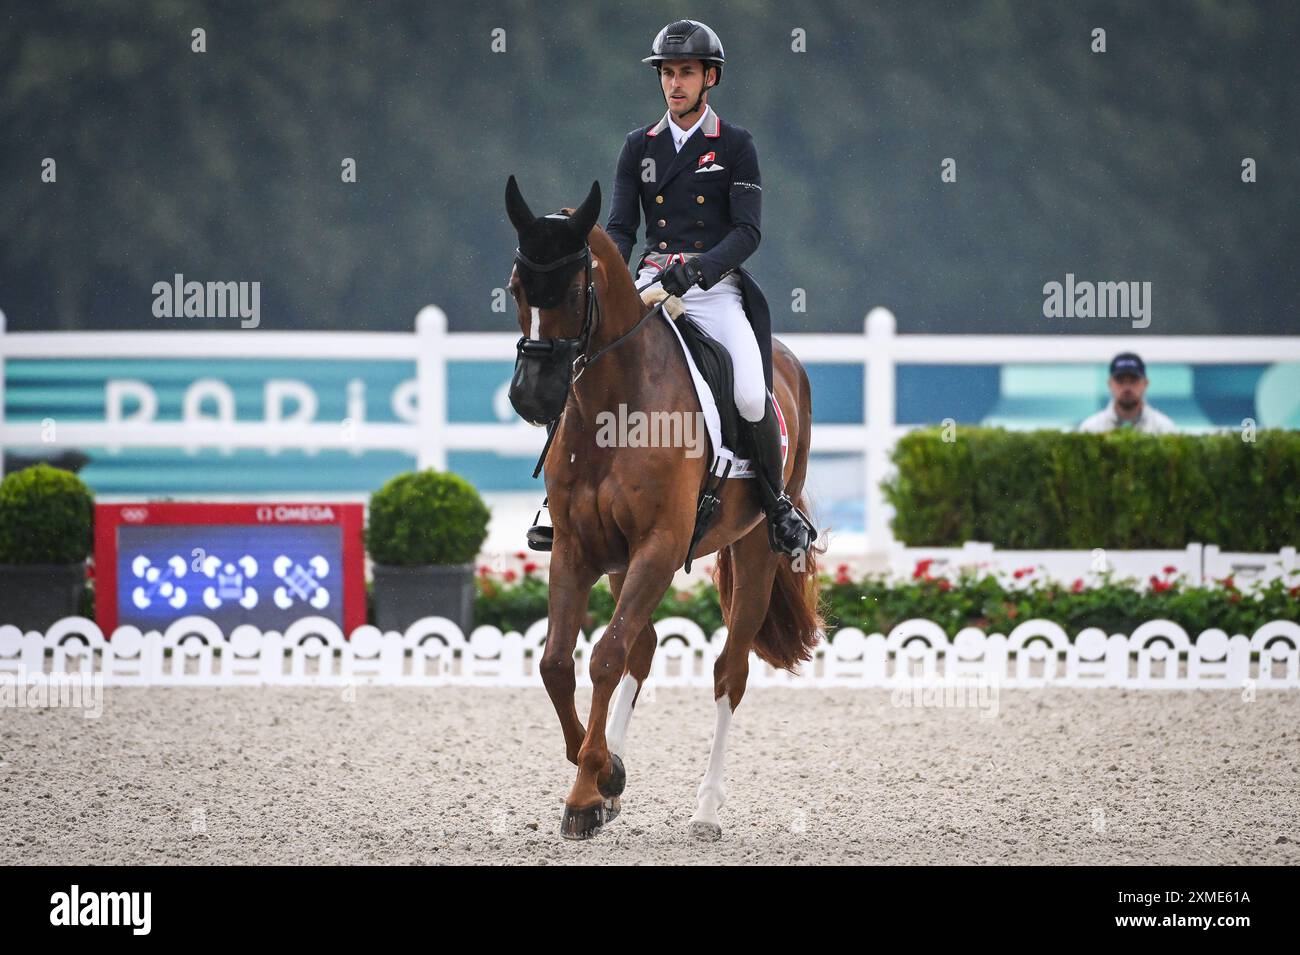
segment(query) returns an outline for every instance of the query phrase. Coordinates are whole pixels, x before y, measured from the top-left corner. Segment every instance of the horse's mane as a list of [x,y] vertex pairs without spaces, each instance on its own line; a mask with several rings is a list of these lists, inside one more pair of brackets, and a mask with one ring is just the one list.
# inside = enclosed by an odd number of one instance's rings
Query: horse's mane
[[618,247],[600,225],[596,224],[592,229],[588,239],[593,253],[600,260],[611,292],[620,295],[625,295],[636,301],[637,309],[634,314],[638,316],[649,308],[641,300],[636,290],[635,282]]

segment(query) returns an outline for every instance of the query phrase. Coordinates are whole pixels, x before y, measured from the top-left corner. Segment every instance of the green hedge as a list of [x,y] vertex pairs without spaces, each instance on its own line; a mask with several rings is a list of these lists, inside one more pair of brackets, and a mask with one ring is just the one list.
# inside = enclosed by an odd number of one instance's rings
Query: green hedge
[[85,561],[93,549],[94,498],[88,487],[76,474],[42,463],[11,473],[0,482],[0,564],[20,565],[47,564],[73,564]]
[[1167,577],[1155,579],[1151,588],[1139,588],[1134,581],[1110,581],[1099,587],[1032,578],[1028,586],[1015,587],[999,577],[964,574],[955,582],[922,577],[906,583],[873,575],[854,582],[843,576],[823,583],[823,611],[828,628],[854,626],[868,633],[887,633],[899,623],[912,618],[932,619],[952,637],[964,627],[975,626],[987,632],[1008,633],[1027,619],[1046,619],[1063,626],[1071,640],[1083,629],[1096,626],[1107,632],[1131,634],[1138,625],[1154,619],[1168,619],[1182,626],[1194,641],[1203,630],[1214,627],[1248,636],[1268,621],[1285,620],[1300,623],[1300,574],[1242,592],[1230,578],[1194,588]]
[[[1098,627],[1109,633],[1131,633],[1135,627],[1152,619],[1169,619],[1183,627],[1193,639],[1210,626],[1250,636],[1260,625],[1277,619],[1300,623],[1300,573],[1242,593],[1230,579],[1195,588],[1165,577],[1155,588],[1138,588],[1135,581],[1117,581],[1093,588],[1033,578],[1027,586],[1011,586],[1004,575],[963,574],[955,583],[922,575],[903,581],[873,575],[853,581],[842,566],[835,577],[820,577],[822,608],[829,636],[844,626],[885,633],[904,620],[919,618],[935,621],[952,637],[967,625],[1007,634],[1025,619],[1048,619],[1064,627],[1071,640],[1085,627]],[[522,632],[547,614],[547,583],[535,573],[492,575],[482,568],[478,580],[473,623]],[[716,593],[711,585],[701,582],[686,590],[670,589],[652,615],[653,621],[677,615],[695,621],[709,636],[723,624]],[[612,618],[614,602],[604,579],[593,590],[583,628],[586,632]],[[93,592],[88,588],[82,612],[94,619]],[[368,622],[373,623],[371,585],[367,582]]]
[[1151,436],[1127,432],[1092,434],[958,427],[953,441],[944,441],[941,429],[920,429],[901,438],[892,455],[898,474],[882,486],[895,511],[894,536],[909,546],[958,546],[970,539],[1009,549],[1181,549],[1191,542],[1216,543],[1225,550],[1267,552],[1300,542],[1300,431],[1261,430],[1250,443],[1237,434]]
[[[1015,583],[1005,574],[962,573],[956,580],[933,578],[921,570],[909,581],[874,574],[854,580],[842,566],[834,577],[820,577],[821,606],[828,634],[846,626],[883,634],[907,619],[920,618],[935,621],[953,638],[963,627],[974,626],[988,632],[1008,633],[1027,619],[1045,619],[1061,624],[1072,640],[1083,628],[1098,627],[1109,633],[1130,633],[1139,625],[1153,619],[1169,619],[1183,627],[1194,640],[1204,629],[1218,627],[1229,633],[1251,634],[1262,624],[1278,619],[1300,623],[1300,570],[1290,578],[1241,591],[1230,578],[1191,588],[1183,580],[1163,573],[1141,588],[1136,580],[1108,580],[1100,587],[1084,587],[1082,582],[1051,581],[1029,570],[1023,583]],[[503,630],[523,630],[547,614],[547,585],[540,576],[492,575],[480,572],[474,625],[491,624]],[[679,616],[693,620],[709,635],[723,624],[715,590],[705,582],[686,590],[670,589],[651,619]],[[608,622],[613,612],[613,598],[603,580],[593,589],[584,630]]]
[[[479,573],[474,609],[474,626],[493,625],[504,631],[517,630],[522,633],[536,621],[548,616],[548,584],[544,578],[526,574],[516,580],[510,576],[503,582]],[[710,583],[700,582],[687,589],[670,589],[652,613],[652,621],[678,616],[694,620],[708,635],[723,625],[722,616],[716,592]],[[583,624],[584,631],[608,623],[614,612],[614,600],[606,579],[602,579],[594,587],[589,600],[587,617]]]
[[376,564],[397,566],[469,564],[473,562],[486,537],[490,513],[476,489],[455,473],[427,470],[403,473],[392,478],[371,495],[368,524],[365,530],[365,547]]

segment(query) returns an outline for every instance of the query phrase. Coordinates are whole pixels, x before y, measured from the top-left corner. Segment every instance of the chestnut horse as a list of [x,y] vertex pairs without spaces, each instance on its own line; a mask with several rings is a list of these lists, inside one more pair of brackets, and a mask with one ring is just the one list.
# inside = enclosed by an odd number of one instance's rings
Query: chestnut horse
[[[588,839],[619,812],[625,778],[622,754],[630,717],[659,641],[650,619],[687,555],[710,458],[683,447],[607,447],[597,440],[599,414],[619,409],[699,414],[700,406],[678,339],[661,315],[651,316],[615,243],[597,224],[601,193],[596,182],[580,207],[536,218],[528,208],[512,175],[506,189],[506,208],[520,240],[509,284],[521,328],[520,363],[524,362],[525,342],[569,344],[572,351],[545,374],[563,374],[562,416],[545,457],[545,483],[553,529],[547,638],[539,669],[562,726],[568,760],[579,768],[566,802],[560,830],[566,838]],[[717,839],[721,834],[718,811],[724,800],[723,762],[728,724],[745,691],[751,649],[771,666],[792,670],[810,658],[820,632],[814,551],[788,559],[771,551],[755,479],[726,480],[716,520],[692,552],[696,558],[719,552],[714,576],[729,636],[714,668],[716,722],[711,754],[689,830],[696,838]],[[790,451],[785,466],[785,487],[801,509],[810,442],[811,394],[806,372],[790,350],[774,341],[774,392],[787,424]],[[574,650],[594,584],[607,573],[616,603],[612,619],[591,654],[592,701],[586,727],[576,711]],[[530,403],[511,385],[517,409]],[[537,380],[527,380],[519,392],[534,390]]]

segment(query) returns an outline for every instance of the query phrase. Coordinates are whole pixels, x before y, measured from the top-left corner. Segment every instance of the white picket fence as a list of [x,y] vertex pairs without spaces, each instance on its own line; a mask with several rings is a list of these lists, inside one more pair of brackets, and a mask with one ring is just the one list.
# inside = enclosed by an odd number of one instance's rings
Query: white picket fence
[[[441,617],[423,618],[401,633],[360,626],[348,640],[337,626],[323,617],[301,618],[281,633],[244,625],[227,636],[209,619],[192,615],[174,622],[164,633],[120,626],[108,641],[93,621],[82,617],[62,618],[43,634],[0,626],[0,688],[20,682],[24,674],[75,673],[110,686],[359,685],[541,687],[537,664],[545,641],[547,621],[537,621],[522,634],[482,625],[466,637],[454,623]],[[796,674],[774,670],[752,656],[749,685],[803,687],[892,687],[908,681],[983,681],[987,686],[1028,687],[1052,686],[1187,689],[1300,688],[1300,624],[1273,620],[1248,636],[1209,628],[1194,638],[1171,620],[1149,620],[1127,635],[1086,628],[1072,640],[1056,622],[1027,620],[1007,635],[965,628],[952,641],[934,621],[915,619],[898,624],[888,635],[844,628],[819,644],[813,660]],[[712,665],[725,640],[725,628],[710,635],[686,618],[670,618],[655,624],[659,642],[648,686],[712,686]],[[579,636],[576,652],[578,682],[590,686],[586,662],[604,627]]]

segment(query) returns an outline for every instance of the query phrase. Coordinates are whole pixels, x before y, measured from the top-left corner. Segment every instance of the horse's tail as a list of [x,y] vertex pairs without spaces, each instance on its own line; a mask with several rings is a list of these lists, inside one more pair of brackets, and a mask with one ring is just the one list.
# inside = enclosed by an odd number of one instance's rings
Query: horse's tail
[[[819,608],[820,594],[817,578],[818,557],[824,550],[824,544],[814,544],[803,556],[790,559],[781,556],[777,563],[777,569],[766,614],[755,638],[753,649],[763,661],[778,669],[794,670],[801,662],[810,660],[824,624]],[[734,572],[730,546],[720,549],[715,571],[715,582],[725,618],[729,616]],[[794,501],[800,509],[807,512],[807,505],[802,491]],[[761,524],[757,532],[767,533]]]

